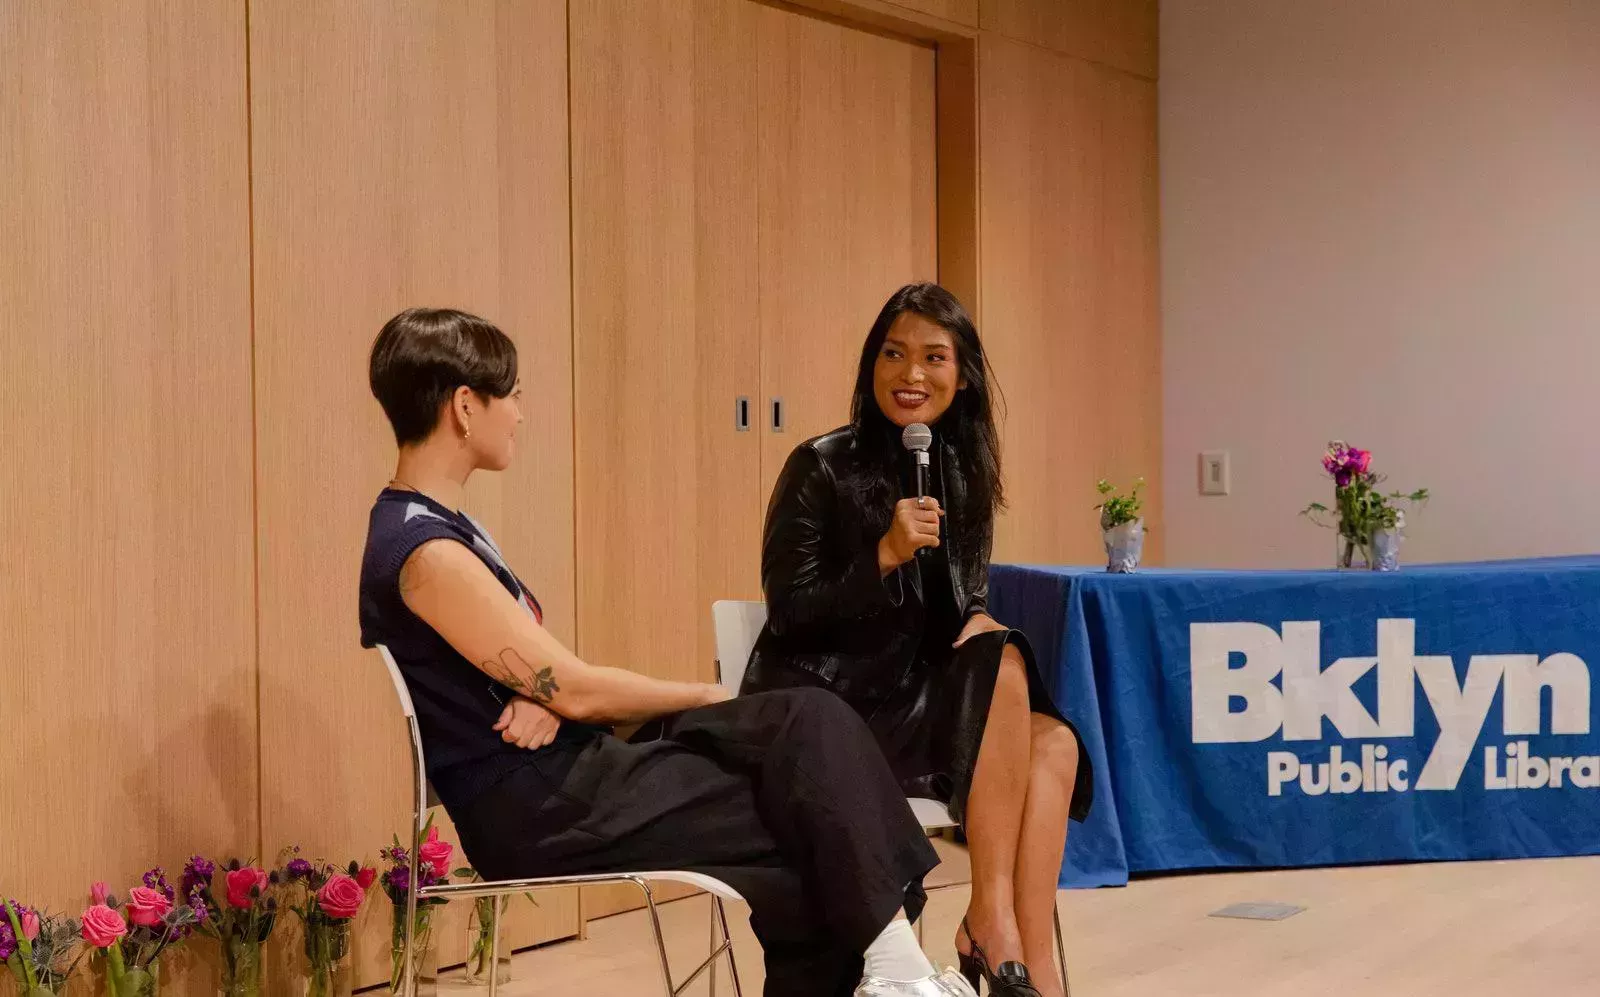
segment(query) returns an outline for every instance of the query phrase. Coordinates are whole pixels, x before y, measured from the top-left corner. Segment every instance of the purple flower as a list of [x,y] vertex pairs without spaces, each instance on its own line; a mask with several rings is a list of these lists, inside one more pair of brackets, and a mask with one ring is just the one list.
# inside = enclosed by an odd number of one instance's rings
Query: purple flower
[[313,869],[312,865],[307,859],[297,858],[290,861],[285,868],[290,880],[296,880],[308,878],[312,875]]
[[410,882],[410,870],[405,866],[398,866],[388,871],[384,876],[385,882],[390,889],[399,894],[403,894],[409,890]]
[[210,909],[203,890],[198,884],[191,891],[189,895],[189,903],[195,914],[197,923],[204,923],[209,919]]
[[143,877],[143,883],[146,887],[160,892],[170,901],[175,900],[175,892],[166,879],[162,867],[156,867],[145,873]]
[[1334,473],[1334,479],[1338,488],[1344,488],[1350,485],[1354,477],[1354,472],[1347,468],[1342,468]]
[[196,887],[209,886],[215,873],[215,864],[202,856],[194,854],[186,865],[181,880],[180,888],[186,896],[191,895]]
[[6,962],[17,949],[16,939],[8,918],[0,919],[0,963]]

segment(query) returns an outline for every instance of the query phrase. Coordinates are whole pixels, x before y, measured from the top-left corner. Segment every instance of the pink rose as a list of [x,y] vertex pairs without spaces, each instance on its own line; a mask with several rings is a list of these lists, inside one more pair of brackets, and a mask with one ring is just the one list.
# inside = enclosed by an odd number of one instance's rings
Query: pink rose
[[360,908],[364,895],[364,890],[355,879],[343,874],[335,874],[329,878],[317,894],[318,903],[322,910],[331,917],[337,919],[346,919],[354,917]]
[[171,908],[171,902],[163,893],[148,887],[140,886],[132,889],[127,903],[128,919],[135,925],[146,927],[155,927],[160,925]]
[[355,879],[363,891],[370,888],[376,880],[376,870],[371,867],[363,867],[359,871]]
[[31,909],[24,912],[20,919],[23,935],[30,942],[37,939],[41,930],[41,923],[38,914]]
[[106,882],[98,881],[91,885],[91,896],[93,905],[105,905],[109,892]]
[[238,909],[247,909],[253,906],[256,898],[251,896],[252,888],[257,889],[257,898],[266,891],[269,882],[268,875],[264,870],[257,867],[246,867],[227,872],[226,877],[227,902],[229,906]]
[[104,904],[97,904],[85,910],[82,916],[82,927],[81,931],[83,938],[96,948],[105,949],[113,945],[128,932],[122,916]]
[[418,851],[419,859],[431,866],[434,875],[440,879],[448,878],[450,857],[453,851],[451,844],[438,840],[438,827],[432,827]]

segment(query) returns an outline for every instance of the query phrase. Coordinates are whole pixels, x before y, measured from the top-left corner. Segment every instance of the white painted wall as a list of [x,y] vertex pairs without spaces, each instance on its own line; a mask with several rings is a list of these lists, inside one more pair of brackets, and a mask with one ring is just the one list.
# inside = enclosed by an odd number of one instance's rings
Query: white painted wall
[[[1600,406],[1600,0],[1162,0],[1160,83],[1166,562],[1173,565],[1321,566],[1332,562],[1332,538],[1296,516],[1306,502],[1332,498],[1318,463],[1324,442],[1338,436],[1367,448],[1396,487],[1430,486],[1437,497],[1414,521],[1405,559],[1419,561],[1600,551],[1600,449],[1592,444]],[[1220,499],[1198,495],[1197,454],[1209,448],[1231,451],[1233,494]]]

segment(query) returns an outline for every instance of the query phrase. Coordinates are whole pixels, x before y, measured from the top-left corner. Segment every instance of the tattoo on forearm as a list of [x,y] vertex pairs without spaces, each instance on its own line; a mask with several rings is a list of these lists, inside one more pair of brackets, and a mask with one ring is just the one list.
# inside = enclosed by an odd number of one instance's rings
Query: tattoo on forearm
[[485,660],[481,665],[482,669],[498,681],[522,695],[542,705],[549,705],[554,695],[560,688],[555,679],[553,667],[546,667],[537,671],[513,648],[507,647],[497,658]]
[[554,679],[552,667],[546,667],[537,673],[534,679],[535,694],[534,698],[542,703],[547,704],[553,699],[553,695],[559,691],[559,686]]

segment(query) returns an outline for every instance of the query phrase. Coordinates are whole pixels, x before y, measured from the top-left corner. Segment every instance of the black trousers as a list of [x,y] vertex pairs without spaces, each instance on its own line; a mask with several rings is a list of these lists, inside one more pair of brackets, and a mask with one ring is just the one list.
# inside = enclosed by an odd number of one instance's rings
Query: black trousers
[[603,736],[584,749],[559,789],[551,794],[533,768],[502,781],[454,817],[468,859],[482,876],[493,879],[680,868],[715,876],[739,891],[751,907],[751,925],[765,949],[768,997],[850,995],[861,977],[862,953],[901,907],[915,920],[925,901],[921,880],[939,862],[875,739],[859,716],[833,694],[819,690],[789,690],[748,696],[670,717],[626,741]]

